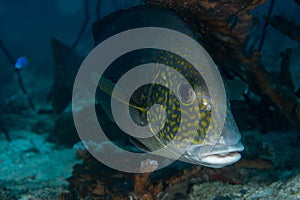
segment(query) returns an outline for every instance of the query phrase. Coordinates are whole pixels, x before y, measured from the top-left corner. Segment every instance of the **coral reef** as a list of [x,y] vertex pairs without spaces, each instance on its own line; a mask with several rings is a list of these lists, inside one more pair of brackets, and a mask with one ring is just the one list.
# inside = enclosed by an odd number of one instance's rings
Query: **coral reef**
[[175,199],[179,196],[187,198],[190,185],[198,183],[217,181],[232,184],[241,184],[248,180],[250,176],[262,170],[270,169],[272,166],[269,161],[267,161],[260,159],[243,159],[241,162],[231,166],[220,169],[214,169],[198,166],[184,164],[180,162],[176,162],[169,167],[151,173],[129,174],[111,169],[98,161],[87,152],[85,152],[81,147],[77,148],[78,154],[84,160],[82,164],[78,164],[74,166],[73,175],[68,180],[70,184],[70,191],[74,198],[100,199],[105,197],[111,199],[137,199],[141,200],[162,199]]
[[244,199],[242,200],[263,199],[287,199],[296,200],[300,198],[299,187],[300,187],[299,182],[299,175],[292,178],[284,181],[278,181],[271,184],[262,185],[253,182],[245,185],[231,185],[225,184],[221,182],[207,183],[198,184],[193,186],[189,195],[189,199],[226,199],[237,200]]
[[[267,1],[266,0],[246,1],[238,0],[240,1],[229,1],[225,0],[217,1],[202,1],[198,0],[186,1],[164,0],[146,0],[145,2],[150,5],[167,8],[173,10],[189,24],[190,24],[195,31],[201,34],[200,39],[214,58],[222,57],[222,60],[226,59],[229,63],[233,62],[231,60],[234,55],[239,53],[248,35],[249,31],[253,25],[253,20],[252,15],[249,14],[249,11],[260,5]],[[220,61],[218,58],[216,61]],[[223,61],[221,64],[224,65]]]
[[[90,155],[81,143],[76,146],[77,155],[84,160],[82,163],[74,166],[72,176],[68,180],[70,184],[70,192],[73,198],[100,199],[105,197],[109,199],[158,199],[162,200],[183,199],[206,199],[205,196],[211,199],[225,197],[232,199],[238,198],[250,199],[258,195],[269,198],[286,195],[277,193],[280,186],[287,189],[287,184],[294,183],[293,190],[297,188],[300,184],[293,177],[299,173],[299,147],[295,140],[297,133],[275,132],[271,134],[257,134],[257,131],[244,132],[245,151],[241,160],[235,164],[221,169],[214,169],[200,166],[184,164],[178,161],[167,167],[150,173],[136,174],[130,174],[110,169]],[[141,166],[143,171],[144,167],[152,167],[156,165],[152,160],[147,160]],[[98,148],[106,153],[110,151],[104,148]],[[125,162],[126,158],[119,160],[120,163]],[[295,192],[295,196],[300,195]]]

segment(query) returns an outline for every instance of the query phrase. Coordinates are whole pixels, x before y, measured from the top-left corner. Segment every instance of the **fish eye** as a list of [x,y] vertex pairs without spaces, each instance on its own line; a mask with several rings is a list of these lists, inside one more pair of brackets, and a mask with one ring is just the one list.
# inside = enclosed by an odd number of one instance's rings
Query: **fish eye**
[[178,95],[182,103],[187,105],[191,104],[195,101],[196,97],[196,95],[192,86],[190,83],[184,82],[186,83],[183,83],[179,84],[177,94],[178,92]]

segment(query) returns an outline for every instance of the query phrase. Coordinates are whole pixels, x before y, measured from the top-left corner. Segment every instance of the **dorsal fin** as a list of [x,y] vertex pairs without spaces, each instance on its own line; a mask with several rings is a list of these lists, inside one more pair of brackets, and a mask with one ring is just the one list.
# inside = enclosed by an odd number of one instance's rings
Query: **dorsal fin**
[[83,59],[71,48],[55,38],[51,38],[51,44],[53,57],[54,69],[54,79],[52,88],[51,93],[51,101],[53,109],[56,114],[59,114],[63,112],[70,102],[72,97],[72,90],[75,78],[78,70]]

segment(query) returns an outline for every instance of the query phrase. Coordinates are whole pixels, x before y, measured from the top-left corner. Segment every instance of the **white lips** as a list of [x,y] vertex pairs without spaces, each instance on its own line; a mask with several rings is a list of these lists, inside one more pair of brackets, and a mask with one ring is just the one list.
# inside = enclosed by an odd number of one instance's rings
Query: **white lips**
[[223,145],[207,146],[193,145],[189,146],[189,147],[182,156],[180,160],[209,167],[216,168],[221,168],[234,163],[240,160],[241,156],[239,152],[244,150],[244,147],[240,141],[234,145],[227,145],[229,146]]
[[214,154],[208,155],[204,157],[201,158],[201,162],[205,163],[209,163],[211,165],[228,165],[237,162],[241,157],[241,155],[239,153],[235,152],[229,152],[231,153],[220,155],[222,154]]

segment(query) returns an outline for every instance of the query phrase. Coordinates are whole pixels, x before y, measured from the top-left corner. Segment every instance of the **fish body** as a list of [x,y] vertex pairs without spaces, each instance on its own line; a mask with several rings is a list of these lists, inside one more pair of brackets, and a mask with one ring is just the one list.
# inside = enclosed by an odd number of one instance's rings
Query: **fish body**
[[[219,129],[216,128],[221,125],[217,118],[219,116],[212,114],[216,102],[212,98],[204,78],[189,61],[169,51],[156,49],[147,48],[130,52],[114,61],[105,72],[98,83],[101,90],[99,96],[100,102],[108,116],[113,120],[112,113],[110,106],[110,98],[114,98],[118,101],[126,104],[122,97],[128,95],[120,88],[117,89],[117,95],[113,95],[112,91],[116,83],[121,76],[135,66],[151,63],[155,63],[152,74],[142,74],[136,77],[141,79],[145,76],[152,76],[153,80],[153,84],[147,84],[140,87],[133,93],[128,104],[131,117],[136,124],[140,126],[148,126],[153,134],[145,138],[133,138],[136,144],[146,150],[152,152],[167,146],[171,143],[174,144],[164,152],[160,152],[160,156],[171,158],[175,155],[181,155],[180,160],[185,162],[218,168],[231,164],[239,160],[241,156],[238,152],[243,150],[244,148],[241,142],[241,137],[228,105],[225,111],[225,117],[224,126]],[[93,27],[93,31],[95,46],[109,37],[113,35],[130,29],[144,27],[160,27],[175,30],[185,34],[197,40],[194,34],[184,22],[173,13],[167,10],[143,7],[139,6],[114,13],[95,23]],[[197,67],[215,67],[208,54],[203,54],[199,51],[200,61]],[[213,127],[220,131],[213,132],[209,131],[209,127]],[[187,79],[181,79],[178,73],[184,77]],[[161,66],[169,66],[169,69],[164,68]],[[177,135],[178,131],[183,134]],[[181,109],[186,106],[188,109]],[[206,59],[211,62],[206,63]]]

